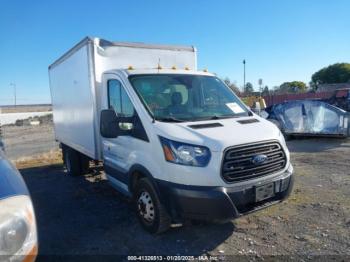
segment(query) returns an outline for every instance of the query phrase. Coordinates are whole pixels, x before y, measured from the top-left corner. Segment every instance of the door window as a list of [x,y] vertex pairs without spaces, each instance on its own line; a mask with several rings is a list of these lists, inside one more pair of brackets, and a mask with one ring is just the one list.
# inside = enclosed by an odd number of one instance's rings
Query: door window
[[109,80],[108,83],[108,104],[109,108],[113,108],[118,116],[121,117],[132,117],[134,114],[134,108],[132,103],[129,97],[121,84],[118,80]]

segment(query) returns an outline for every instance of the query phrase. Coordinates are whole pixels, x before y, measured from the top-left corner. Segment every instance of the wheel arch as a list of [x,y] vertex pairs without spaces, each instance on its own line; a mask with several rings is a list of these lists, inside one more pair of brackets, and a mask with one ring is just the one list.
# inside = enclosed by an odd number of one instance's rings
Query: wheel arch
[[138,164],[134,164],[129,170],[129,185],[128,183],[129,191],[132,195],[133,194],[138,180],[144,177],[148,178],[154,187],[158,195],[160,195],[160,193],[158,185],[155,179],[151,173],[147,168],[142,165]]

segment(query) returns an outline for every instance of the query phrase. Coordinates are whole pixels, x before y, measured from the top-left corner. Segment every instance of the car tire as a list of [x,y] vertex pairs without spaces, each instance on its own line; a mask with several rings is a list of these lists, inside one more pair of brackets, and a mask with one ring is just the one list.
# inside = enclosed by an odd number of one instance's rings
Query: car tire
[[66,168],[67,174],[71,176],[78,176],[82,174],[82,169],[81,164],[80,153],[73,149],[67,146],[63,146],[62,150],[63,152],[63,161]]
[[157,193],[153,185],[148,178],[141,178],[137,183],[135,192],[134,197],[134,201],[137,214],[139,220],[144,229],[149,232],[153,234],[159,234],[168,230],[171,224],[171,220],[169,215],[164,207],[161,203]]

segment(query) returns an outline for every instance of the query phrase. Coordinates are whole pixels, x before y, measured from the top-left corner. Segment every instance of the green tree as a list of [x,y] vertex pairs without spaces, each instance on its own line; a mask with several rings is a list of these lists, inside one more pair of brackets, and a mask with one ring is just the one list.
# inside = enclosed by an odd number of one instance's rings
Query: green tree
[[312,75],[312,81],[314,85],[321,84],[343,83],[349,82],[350,80],[350,63],[335,63],[337,64],[330,65],[327,67],[323,68]]
[[240,95],[240,93],[241,93],[239,89],[236,85],[236,84],[231,82],[231,80],[227,77],[222,81],[224,81],[226,85],[232,89],[234,91],[236,95]]
[[252,83],[248,82],[247,82],[244,88],[244,92],[247,96],[248,95],[254,92],[254,89]]
[[309,84],[309,92],[314,92],[312,93],[316,92],[317,88],[316,82],[315,84],[313,81],[310,81]]
[[279,93],[299,93],[306,92],[307,88],[307,86],[304,82],[300,81],[294,81],[290,82],[284,82],[284,83],[280,85],[278,92]]
[[265,86],[262,91],[262,96],[269,95],[270,91],[269,92],[269,87],[267,86]]

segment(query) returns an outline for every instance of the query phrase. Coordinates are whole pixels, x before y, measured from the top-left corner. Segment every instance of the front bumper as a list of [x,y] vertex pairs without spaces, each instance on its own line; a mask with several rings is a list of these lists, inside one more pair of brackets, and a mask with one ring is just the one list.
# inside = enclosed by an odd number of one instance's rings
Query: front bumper
[[294,178],[292,172],[286,171],[285,173],[272,179],[265,179],[262,183],[273,183],[275,196],[256,203],[255,189],[256,185],[245,186],[240,189],[236,187],[221,187],[199,186],[190,186],[177,184],[158,180],[158,187],[162,202],[175,222],[179,222],[185,219],[193,219],[215,221],[223,221],[232,219],[261,209],[285,200],[290,194],[293,188]]

